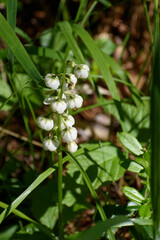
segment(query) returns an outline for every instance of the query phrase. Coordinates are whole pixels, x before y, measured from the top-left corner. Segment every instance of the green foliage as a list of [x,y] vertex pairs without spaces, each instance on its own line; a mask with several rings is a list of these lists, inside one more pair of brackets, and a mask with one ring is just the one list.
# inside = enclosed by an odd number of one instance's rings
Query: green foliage
[[[84,94],[85,106],[79,110],[68,112],[73,115],[82,113],[80,120],[84,117],[86,110],[102,107],[107,117],[111,119],[110,125],[104,124],[109,130],[108,140],[104,142],[93,140],[79,145],[79,149],[74,154],[70,154],[62,146],[63,154],[63,212],[65,235],[66,240],[115,239],[117,229],[126,227],[134,239],[159,239],[160,203],[160,180],[159,176],[160,170],[160,130],[159,124],[160,120],[159,108],[160,96],[159,80],[160,72],[160,43],[158,1],[154,1],[155,8],[154,37],[152,35],[151,26],[146,1],[142,1],[152,45],[150,51],[139,75],[137,83],[141,77],[150,55],[153,51],[153,60],[151,94],[151,98],[138,90],[131,81],[129,75],[122,67],[123,58],[131,33],[127,33],[123,42],[119,63],[112,56],[118,46],[109,37],[94,39],[92,35],[92,23],[100,6],[102,11],[115,6],[109,0],[87,1],[82,0],[76,3],[78,7],[74,21],[65,21],[73,18],[69,13],[66,1],[60,1],[54,26],[45,30],[33,39],[23,30],[16,26],[17,0],[1,1],[7,12],[6,19],[0,12],[0,34],[2,43],[0,54],[0,108],[5,119],[0,126],[4,133],[0,133],[1,170],[0,175],[0,192],[4,199],[0,203],[1,212],[0,217],[1,228],[0,233],[0,240],[32,240],[36,239],[42,240],[57,239],[58,234],[58,219],[57,156],[43,151],[38,140],[43,139],[41,132],[36,129],[36,115],[43,110],[48,117],[50,113],[42,104],[46,92],[50,94],[49,88],[44,88],[43,78],[47,72],[62,73],[67,60],[71,59],[76,63],[86,63],[90,66],[92,74],[87,81],[82,80],[79,85],[80,90],[84,83],[90,84],[94,92],[91,97]],[[80,221],[84,212],[88,214],[88,208],[92,211],[90,223],[95,225],[84,231]],[[119,83],[129,90],[128,98],[123,100],[120,94]],[[68,237],[67,226],[74,225],[74,234]],[[107,92],[106,97],[100,90],[101,85]],[[19,132],[15,134],[14,125],[19,125]],[[88,106],[87,101],[93,98],[93,104]],[[77,121],[77,127],[82,124]],[[15,144],[12,138],[16,138]],[[16,34],[20,36],[21,42]]]

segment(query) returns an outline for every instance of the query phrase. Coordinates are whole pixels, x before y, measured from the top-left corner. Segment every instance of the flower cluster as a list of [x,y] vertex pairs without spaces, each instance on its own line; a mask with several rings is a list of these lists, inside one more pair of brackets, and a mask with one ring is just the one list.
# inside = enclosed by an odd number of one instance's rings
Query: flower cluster
[[[47,87],[53,90],[52,94],[44,99],[43,103],[50,106],[52,112],[53,118],[49,117],[39,116],[37,119],[37,123],[38,127],[44,130],[49,132],[49,136],[44,139],[43,143],[43,147],[45,150],[54,151],[58,148],[59,144],[58,137],[57,139],[58,133],[60,127],[61,136],[62,140],[66,143],[66,148],[69,152],[74,153],[78,147],[75,141],[77,137],[77,131],[75,127],[73,127],[75,123],[73,116],[69,115],[69,110],[81,107],[83,103],[83,99],[80,95],[76,94],[74,89],[78,79],[82,79],[80,78],[87,79],[89,72],[89,66],[82,64],[78,65],[71,61],[67,62],[68,67],[74,67],[74,74],[72,73],[57,74],[57,75],[49,73],[45,76],[44,80]],[[60,121],[60,125],[58,122],[58,115],[60,115]]]

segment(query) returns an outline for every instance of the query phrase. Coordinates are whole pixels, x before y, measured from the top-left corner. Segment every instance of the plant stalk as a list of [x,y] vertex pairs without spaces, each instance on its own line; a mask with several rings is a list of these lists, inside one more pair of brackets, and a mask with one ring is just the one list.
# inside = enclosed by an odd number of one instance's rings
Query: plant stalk
[[58,217],[59,215],[58,222],[59,238],[59,240],[63,240],[64,239],[63,222],[63,210],[62,201],[63,197],[62,186],[62,174],[63,170],[62,157],[62,151],[61,134],[61,116],[62,115],[58,114],[58,138],[59,142],[58,153]]

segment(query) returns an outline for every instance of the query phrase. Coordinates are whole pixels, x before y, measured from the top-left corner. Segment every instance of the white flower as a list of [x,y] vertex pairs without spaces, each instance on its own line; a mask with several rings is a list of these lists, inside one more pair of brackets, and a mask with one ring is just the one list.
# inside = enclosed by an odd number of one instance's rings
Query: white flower
[[70,142],[74,141],[77,137],[77,132],[76,128],[72,127],[68,129],[63,131],[62,133],[62,137],[65,142]]
[[63,100],[60,100],[56,101],[52,103],[51,104],[51,109],[54,111],[52,112],[56,112],[60,114],[61,114],[65,111],[67,106],[65,102]]
[[59,142],[56,138],[53,140],[50,138],[46,137],[43,142],[43,147],[45,150],[54,151],[58,148],[59,144]]
[[60,82],[58,77],[54,74],[50,74],[50,73],[46,75],[44,79],[46,86],[54,90],[55,90],[60,86]]
[[64,114],[66,115],[63,115],[61,122],[61,130],[64,130],[66,128],[71,128],[75,123],[75,119],[70,115]]
[[70,73],[69,74],[65,74],[67,75],[65,76],[69,78],[69,82],[75,85],[77,83],[77,79],[75,75]]
[[69,143],[66,145],[67,152],[68,151],[71,153],[73,153],[77,151],[78,147],[78,145],[73,141]]
[[77,78],[82,78],[86,79],[87,78],[89,74],[89,70],[90,70],[88,66],[84,64],[81,64],[75,68],[74,73]]
[[48,97],[44,99],[43,104],[48,105],[54,102],[55,101],[55,97],[53,96],[49,97]]
[[72,109],[76,107],[76,108],[80,108],[82,106],[83,102],[83,98],[79,95],[75,94],[71,99],[70,98],[67,104],[67,108]]
[[54,121],[50,118],[46,118],[43,116],[39,116],[37,119],[37,123],[38,127],[47,131],[49,131],[53,129],[54,125]]

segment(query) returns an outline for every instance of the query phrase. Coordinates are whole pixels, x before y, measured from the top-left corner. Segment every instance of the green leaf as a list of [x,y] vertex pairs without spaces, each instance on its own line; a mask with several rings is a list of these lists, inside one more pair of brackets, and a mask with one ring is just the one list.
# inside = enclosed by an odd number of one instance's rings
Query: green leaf
[[116,85],[113,79],[110,71],[107,64],[105,59],[102,53],[94,41],[91,37],[86,30],[85,30],[80,26],[76,24],[73,24],[72,27],[74,31],[78,34],[86,46],[90,53],[93,58],[97,64],[104,78],[104,80],[107,85],[114,100],[118,111],[119,117],[123,130],[124,131],[125,129],[123,112],[121,107],[120,98],[117,90]]
[[130,134],[125,132],[120,132],[122,133],[118,133],[118,136],[119,140],[124,147],[129,151],[135,155],[139,156],[139,155],[143,154],[142,147],[136,138],[134,137]]
[[15,224],[11,226],[7,226],[7,227],[2,229],[1,227],[0,236],[0,240],[10,240],[11,238],[15,233],[18,228],[18,225]]
[[141,218],[143,218],[147,219],[151,217],[151,212],[149,206],[145,204],[146,205],[142,205],[139,210],[139,214]]
[[30,58],[23,46],[19,39],[18,39],[16,35],[5,19],[1,13],[0,14],[0,26],[1,24],[0,30],[0,34],[2,38],[10,49],[16,58],[23,67],[30,77],[32,79],[37,82],[43,81],[43,80],[40,74]]
[[143,196],[139,193],[139,191],[132,187],[126,186],[125,185],[122,189],[122,191],[124,194],[126,196],[132,201],[138,204],[140,204],[145,200]]
[[148,220],[144,221],[144,218],[143,221],[139,221],[139,219],[130,219],[123,216],[119,216],[112,219],[110,219],[105,222],[100,222],[98,223],[94,226],[78,235],[76,238],[74,235],[72,239],[72,236],[68,239],[73,240],[88,240],[90,239],[95,240],[99,239],[99,237],[105,233],[109,228],[116,227],[133,226],[134,226],[135,223],[141,225],[152,225],[152,221]]
[[77,63],[85,63],[85,61],[82,53],[76,41],[73,36],[72,31],[72,29],[69,23],[67,22],[62,22],[58,23],[58,24],[68,44],[70,48],[73,52],[77,61],[79,62]]
[[[0,90],[0,107],[2,103],[3,104],[6,99],[9,98],[12,93],[12,91],[10,85],[6,82],[1,79],[1,76],[0,79],[0,87],[1,85]],[[13,106],[13,102],[14,101],[10,102],[4,106],[3,110],[10,110]]]
[[[99,187],[102,183],[109,181],[113,182],[114,181],[118,180],[124,173],[126,169],[125,168],[121,166],[121,162],[126,160],[123,155],[120,149],[119,149],[111,144],[97,148],[98,149],[91,151],[87,151],[89,150],[85,149],[86,143],[84,146],[84,151],[85,153],[76,157],[76,159],[81,165],[84,170],[88,175],[91,181],[93,186],[95,189]],[[83,184],[83,180],[82,175],[78,174],[78,170],[74,163],[70,163],[67,165],[68,173],[72,178],[75,175],[77,175],[76,183],[79,184]]]

